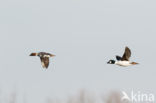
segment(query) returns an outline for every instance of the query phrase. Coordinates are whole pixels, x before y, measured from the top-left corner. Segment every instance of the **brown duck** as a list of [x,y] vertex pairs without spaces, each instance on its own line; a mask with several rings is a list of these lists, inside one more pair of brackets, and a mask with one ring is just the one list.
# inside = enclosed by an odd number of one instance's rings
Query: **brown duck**
[[41,63],[43,68],[48,68],[49,64],[49,59],[50,57],[54,57],[55,55],[48,53],[44,52],[40,52],[38,53],[31,53],[30,56],[36,56],[40,57]]

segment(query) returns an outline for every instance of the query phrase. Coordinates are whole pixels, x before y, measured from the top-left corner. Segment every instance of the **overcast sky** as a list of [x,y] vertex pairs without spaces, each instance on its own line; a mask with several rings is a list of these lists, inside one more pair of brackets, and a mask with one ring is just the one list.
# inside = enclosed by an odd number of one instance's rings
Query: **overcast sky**
[[[112,90],[120,90],[131,91],[132,89],[144,92],[156,93],[156,85],[155,81],[156,75],[156,63],[155,59],[156,47],[156,10],[156,0],[4,0],[0,2],[0,69],[0,87],[1,95],[16,91],[20,99],[25,95],[29,103],[44,103],[47,97],[65,97],[70,94],[73,94],[83,88],[98,93],[107,93]],[[115,59],[115,55],[123,55],[125,46],[128,46],[132,52],[132,56],[131,60],[140,63],[139,65],[126,67],[126,68],[114,65],[109,65],[105,63],[110,59]],[[56,57],[50,59],[50,64],[47,70],[43,69],[41,65],[39,57],[31,57],[28,55],[32,52],[39,52],[41,51],[49,52],[56,55]]]

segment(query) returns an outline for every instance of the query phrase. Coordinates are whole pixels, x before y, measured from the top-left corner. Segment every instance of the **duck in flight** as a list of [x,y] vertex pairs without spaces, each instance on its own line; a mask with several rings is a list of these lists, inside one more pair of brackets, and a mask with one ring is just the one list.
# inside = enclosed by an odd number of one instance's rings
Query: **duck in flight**
[[135,62],[131,62],[129,59],[131,56],[131,50],[127,47],[125,47],[125,51],[122,57],[118,56],[116,56],[117,61],[113,60],[110,60],[106,63],[109,64],[115,64],[121,66],[127,67],[127,66],[139,64]]
[[55,55],[48,53],[44,52],[40,52],[38,53],[31,53],[30,56],[36,56],[40,57],[41,63],[43,68],[48,68],[49,64],[49,59],[50,57],[54,57]]

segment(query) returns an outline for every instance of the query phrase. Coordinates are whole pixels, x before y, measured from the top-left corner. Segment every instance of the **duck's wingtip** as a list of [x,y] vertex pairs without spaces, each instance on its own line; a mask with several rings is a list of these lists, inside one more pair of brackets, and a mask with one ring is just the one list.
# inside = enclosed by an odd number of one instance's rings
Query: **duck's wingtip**
[[32,53],[28,56],[36,56],[38,54],[36,53]]
[[52,54],[49,56],[54,57],[57,55]]

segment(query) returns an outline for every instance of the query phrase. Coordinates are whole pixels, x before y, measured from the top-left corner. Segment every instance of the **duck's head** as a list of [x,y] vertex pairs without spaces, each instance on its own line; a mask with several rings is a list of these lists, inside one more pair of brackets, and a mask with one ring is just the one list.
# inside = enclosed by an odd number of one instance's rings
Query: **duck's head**
[[110,60],[106,63],[109,64],[115,64],[115,60]]

